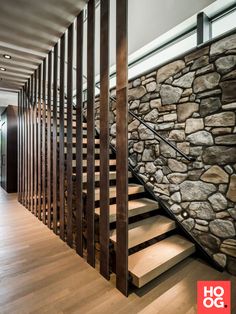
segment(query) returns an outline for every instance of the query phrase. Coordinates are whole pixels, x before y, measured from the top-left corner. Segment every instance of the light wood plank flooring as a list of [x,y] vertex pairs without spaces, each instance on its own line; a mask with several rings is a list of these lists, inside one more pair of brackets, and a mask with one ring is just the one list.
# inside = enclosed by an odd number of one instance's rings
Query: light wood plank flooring
[[[230,279],[232,283],[232,296],[236,296],[236,279],[225,272],[223,273],[218,272],[209,266],[203,261],[194,257],[188,258],[149,284],[140,289],[133,289],[127,299],[115,289],[114,276],[109,283],[99,275],[98,271],[92,268],[70,248],[16,201],[16,194],[9,195],[0,189],[0,314],[53,313],[102,313],[111,314],[115,313],[170,314],[196,314],[196,280],[221,280]],[[233,308],[232,313],[236,313],[236,298],[232,297]]]

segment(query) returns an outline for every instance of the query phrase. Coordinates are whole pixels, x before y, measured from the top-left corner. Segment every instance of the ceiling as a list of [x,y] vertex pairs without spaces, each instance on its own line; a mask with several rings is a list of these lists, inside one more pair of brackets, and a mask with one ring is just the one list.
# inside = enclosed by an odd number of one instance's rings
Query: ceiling
[[[74,19],[89,0],[0,0],[0,68],[3,67],[6,71],[0,71],[0,107],[5,102],[6,90],[15,91],[19,90],[42,61]],[[129,9],[128,14],[129,24],[129,55],[146,45],[159,36],[201,10],[215,0],[173,0],[128,0]],[[110,0],[111,5],[110,34],[110,64],[115,65],[115,22],[116,12],[115,8],[116,0]],[[96,74],[99,74],[99,61],[100,53],[99,49],[100,17],[100,9],[97,5],[96,16],[96,23],[95,30],[96,34],[95,49],[95,56]],[[87,26],[85,22],[84,33],[84,74],[87,75],[86,70],[86,50]],[[4,54],[8,54],[12,57],[9,61],[3,57]],[[8,104],[14,101],[9,97]],[[96,4],[99,4],[99,0],[96,0]]]
[[[0,0],[0,67],[6,68],[6,71],[0,71],[0,90],[19,90],[33,72],[42,61],[48,52],[55,44],[81,10],[88,0],[8,0]],[[4,53],[12,57],[10,60],[3,58]]]

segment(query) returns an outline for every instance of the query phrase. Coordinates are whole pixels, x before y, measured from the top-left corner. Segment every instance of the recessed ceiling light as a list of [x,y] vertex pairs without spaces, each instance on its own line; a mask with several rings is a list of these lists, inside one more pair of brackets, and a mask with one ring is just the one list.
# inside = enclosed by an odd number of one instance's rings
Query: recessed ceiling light
[[0,67],[1,72],[2,71],[6,71],[6,68],[2,67]]
[[5,54],[2,56],[6,59],[11,59],[11,56],[7,54]]

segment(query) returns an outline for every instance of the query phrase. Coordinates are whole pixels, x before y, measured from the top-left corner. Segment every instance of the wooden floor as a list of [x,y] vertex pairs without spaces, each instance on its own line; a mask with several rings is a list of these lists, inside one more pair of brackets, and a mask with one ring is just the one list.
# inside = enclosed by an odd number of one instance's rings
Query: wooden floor
[[[191,314],[196,313],[196,286],[197,280],[223,280],[230,279],[232,283],[232,296],[236,296],[236,278],[226,273],[220,273],[213,269],[200,259],[194,258],[188,258],[157,279],[140,289],[133,289],[127,299],[115,289],[114,278],[109,283],[104,279],[79,256],[22,206],[16,201],[16,195],[8,195],[0,188],[0,314],[27,313],[106,313],[104,314],[115,313]],[[233,313],[236,313],[236,299],[232,298]]]

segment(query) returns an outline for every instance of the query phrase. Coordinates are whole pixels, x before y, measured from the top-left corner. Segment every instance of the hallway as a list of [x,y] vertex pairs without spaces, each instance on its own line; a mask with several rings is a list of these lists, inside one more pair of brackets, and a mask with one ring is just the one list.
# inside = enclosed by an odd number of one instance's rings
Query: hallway
[[[199,259],[189,258],[179,264],[164,275],[138,290],[133,290],[127,298],[114,288],[114,279],[110,282],[103,279],[96,270],[92,268],[44,225],[17,202],[16,194],[10,195],[0,189],[0,233],[1,237],[0,252],[0,274],[1,278],[0,293],[0,314],[41,313],[131,313],[192,314],[196,312],[195,304],[196,292],[196,281],[200,278],[204,280],[231,280],[233,290],[236,286],[236,278],[226,273],[219,273]],[[232,313],[235,313],[235,298],[232,298]],[[231,295],[235,295],[234,289]]]

